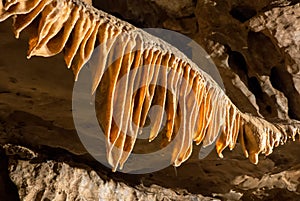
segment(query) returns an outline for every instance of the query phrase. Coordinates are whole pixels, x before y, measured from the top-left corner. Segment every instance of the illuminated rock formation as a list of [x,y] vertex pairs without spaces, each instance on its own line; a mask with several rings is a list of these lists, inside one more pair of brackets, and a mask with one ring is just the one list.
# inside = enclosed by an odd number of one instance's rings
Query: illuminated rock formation
[[[272,153],[273,148],[286,142],[288,138],[295,139],[296,135],[300,133],[298,122],[274,122],[270,123],[264,119],[240,112],[212,78],[198,67],[182,53],[167,43],[131,25],[78,0],[19,0],[9,1],[0,1],[0,21],[4,21],[12,15],[14,20],[13,25],[15,36],[19,37],[20,32],[29,26],[31,37],[29,41],[28,59],[32,56],[41,56],[46,57],[53,56],[63,51],[65,61],[68,67],[72,69],[77,80],[80,71],[91,57],[95,47],[100,44],[99,57],[103,58],[92,71],[93,80],[91,92],[100,94],[97,101],[101,104],[101,111],[97,112],[99,122],[103,129],[107,139],[107,158],[114,170],[123,166],[133,149],[139,131],[137,127],[132,127],[132,122],[140,127],[144,126],[147,115],[151,105],[159,105],[164,108],[167,114],[166,132],[162,138],[164,142],[170,142],[177,134],[180,139],[173,150],[171,163],[178,166],[189,158],[192,152],[193,142],[202,143],[204,147],[210,145],[216,140],[216,147],[218,154],[222,157],[222,151],[227,147],[233,149],[238,139],[241,144],[245,155],[254,163],[258,163],[258,154],[263,153],[267,155]],[[141,68],[146,65],[150,66],[147,72],[138,73],[128,78],[127,83],[123,92],[126,99],[118,95],[120,92],[117,86],[117,80],[130,71]],[[150,133],[150,141],[155,139],[162,125],[163,111],[155,119],[154,126]],[[113,118],[115,98],[121,106],[122,116],[116,123]],[[170,92],[166,88],[155,86],[159,75],[164,83],[174,90]],[[132,93],[134,82],[141,82],[143,87],[138,89],[136,93]],[[116,60],[112,60],[114,55],[121,55]],[[119,129],[118,125],[122,125],[125,130]],[[182,100],[182,104],[178,106],[178,100]],[[217,140],[219,130],[221,134]],[[110,64],[107,69],[106,64]]]

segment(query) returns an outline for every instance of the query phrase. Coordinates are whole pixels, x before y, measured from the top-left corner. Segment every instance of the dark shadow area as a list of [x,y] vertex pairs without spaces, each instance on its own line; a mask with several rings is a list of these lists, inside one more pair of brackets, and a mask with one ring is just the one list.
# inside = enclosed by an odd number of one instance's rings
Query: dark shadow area
[[19,201],[20,199],[19,200],[18,190],[14,183],[11,180],[9,176],[8,167],[8,159],[6,155],[4,150],[0,147],[0,200],[3,201]]
[[269,97],[262,89],[260,83],[256,77],[250,77],[248,80],[248,87],[251,92],[255,95],[257,104],[258,104],[260,113],[265,117],[268,118],[272,118],[277,116],[277,112],[276,108],[271,107],[277,103],[273,101],[275,100],[269,99]]
[[284,91],[284,86],[282,82],[281,81],[280,75],[280,71],[277,67],[273,67],[271,70],[270,75],[270,80],[273,87],[278,90],[282,92]]
[[234,6],[230,11],[230,15],[234,18],[238,20],[243,23],[244,22],[250,19],[257,14],[256,10],[248,6]]
[[236,51],[230,51],[232,50],[228,51],[229,56],[228,61],[228,63],[230,67],[240,78],[246,85],[248,81],[248,69],[246,61],[244,57],[241,53]]
[[289,106],[288,114],[291,118],[295,119],[300,120],[300,111],[299,102],[300,98],[295,88],[293,79],[289,72],[282,67],[273,67],[271,70],[270,76],[270,80],[273,87],[278,90],[284,93],[288,100],[288,108]]
[[261,88],[260,84],[257,78],[255,77],[250,77],[248,80],[248,85],[249,89],[255,96],[257,98],[261,100],[263,99],[263,92]]

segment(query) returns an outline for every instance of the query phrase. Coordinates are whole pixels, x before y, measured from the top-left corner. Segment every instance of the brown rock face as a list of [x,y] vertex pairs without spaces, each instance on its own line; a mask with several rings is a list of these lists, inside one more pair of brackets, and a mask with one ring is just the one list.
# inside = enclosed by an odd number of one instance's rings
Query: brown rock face
[[[135,200],[213,200],[252,200],[299,200],[300,159],[299,154],[299,141],[275,149],[274,153],[266,158],[261,157],[261,161],[256,167],[242,157],[242,151],[239,144],[234,152],[224,151],[225,159],[217,159],[215,152],[202,161],[192,159],[175,171],[170,167],[155,173],[142,175],[128,175],[113,173],[93,160],[81,144],[73,124],[71,111],[72,75],[64,68],[62,54],[49,59],[35,58],[29,61],[25,60],[26,45],[24,36],[18,41],[13,40],[8,23],[1,23],[0,28],[0,47],[3,51],[0,57],[0,143],[3,148],[0,152],[0,200]],[[262,116],[271,121],[283,121],[288,122],[292,119],[300,120],[300,78],[299,74],[300,58],[300,5],[298,1],[281,0],[243,1],[232,0],[228,1],[215,0],[207,1],[177,0],[171,3],[165,0],[151,1],[147,0],[137,1],[113,0],[115,1],[95,1],[95,5],[140,27],[161,27],[174,30],[187,35],[199,43],[210,54],[219,70],[226,89],[226,93],[234,104],[242,111],[258,116]]]

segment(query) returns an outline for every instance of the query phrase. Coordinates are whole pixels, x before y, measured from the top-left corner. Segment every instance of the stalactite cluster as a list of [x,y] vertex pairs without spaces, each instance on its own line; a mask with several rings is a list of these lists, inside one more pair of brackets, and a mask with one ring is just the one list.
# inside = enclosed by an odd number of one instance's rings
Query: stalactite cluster
[[[216,149],[219,156],[223,158],[222,151],[227,147],[233,149],[238,141],[241,144],[245,155],[254,163],[258,163],[258,153],[270,154],[274,148],[281,143],[285,143],[289,137],[294,138],[299,132],[299,124],[270,123],[264,119],[241,113],[211,77],[199,68],[182,53],[167,43],[127,23],[94,8],[88,3],[77,0],[5,0],[0,2],[0,22],[13,16],[13,27],[16,39],[25,28],[30,27],[30,35],[28,57],[37,56],[50,57],[63,51],[66,65],[74,71],[76,81],[80,71],[92,56],[95,48],[99,48],[97,66],[92,69],[92,93],[97,93],[98,102],[101,106],[97,115],[107,139],[107,159],[115,171],[117,167],[122,167],[132,151],[140,130],[144,125],[151,106],[160,105],[162,109],[155,118],[150,133],[149,141],[155,140],[163,123],[163,115],[165,111],[167,118],[164,133],[161,133],[163,141],[167,143],[177,138],[176,145],[173,150],[171,163],[175,166],[179,166],[191,156],[194,142],[198,145],[208,146],[216,140]],[[125,80],[121,86],[117,85],[121,79]],[[135,89],[135,85],[142,86]]]

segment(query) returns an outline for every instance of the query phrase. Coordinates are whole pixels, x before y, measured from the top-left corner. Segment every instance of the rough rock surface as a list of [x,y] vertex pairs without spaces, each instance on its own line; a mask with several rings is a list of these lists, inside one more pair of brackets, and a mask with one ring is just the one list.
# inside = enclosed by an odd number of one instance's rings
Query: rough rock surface
[[31,163],[28,161],[19,160],[11,162],[10,167],[10,176],[13,182],[18,186],[25,186],[19,192],[20,200],[55,200],[59,201],[70,200],[124,200],[128,201],[135,200],[163,200],[167,199],[178,200],[199,200],[208,201],[213,199],[199,195],[192,195],[188,193],[183,194],[170,189],[163,188],[154,184],[150,187],[144,187],[142,184],[133,188],[121,182],[116,182],[110,179],[106,181],[101,178],[94,170],[92,170],[87,166],[81,167],[71,166],[63,162],[48,161],[36,163]]
[[[22,36],[21,41],[13,39],[10,26],[11,21],[0,24],[0,105],[0,152],[0,200],[95,200],[133,200],[138,198],[144,200],[209,200],[213,198],[219,200],[300,200],[300,169],[299,142],[293,142],[278,148],[267,158],[262,158],[256,167],[243,158],[240,148],[233,152],[225,151],[225,159],[221,160],[213,153],[207,158],[201,161],[192,159],[175,171],[172,167],[151,174],[141,175],[128,175],[113,173],[93,160],[81,144],[73,125],[71,109],[71,101],[73,81],[72,74],[65,68],[61,55],[51,58],[35,58],[26,61],[26,36]],[[299,74],[300,62],[299,51],[300,47],[300,2],[293,0],[230,1],[212,0],[177,0],[172,4],[165,0],[151,1],[147,0],[137,1],[114,0],[116,1],[96,1],[97,6],[140,27],[163,27],[184,33],[202,45],[214,60],[221,73],[227,93],[231,99],[242,111],[264,116],[268,119],[300,119],[299,103],[300,99],[300,78]]]

